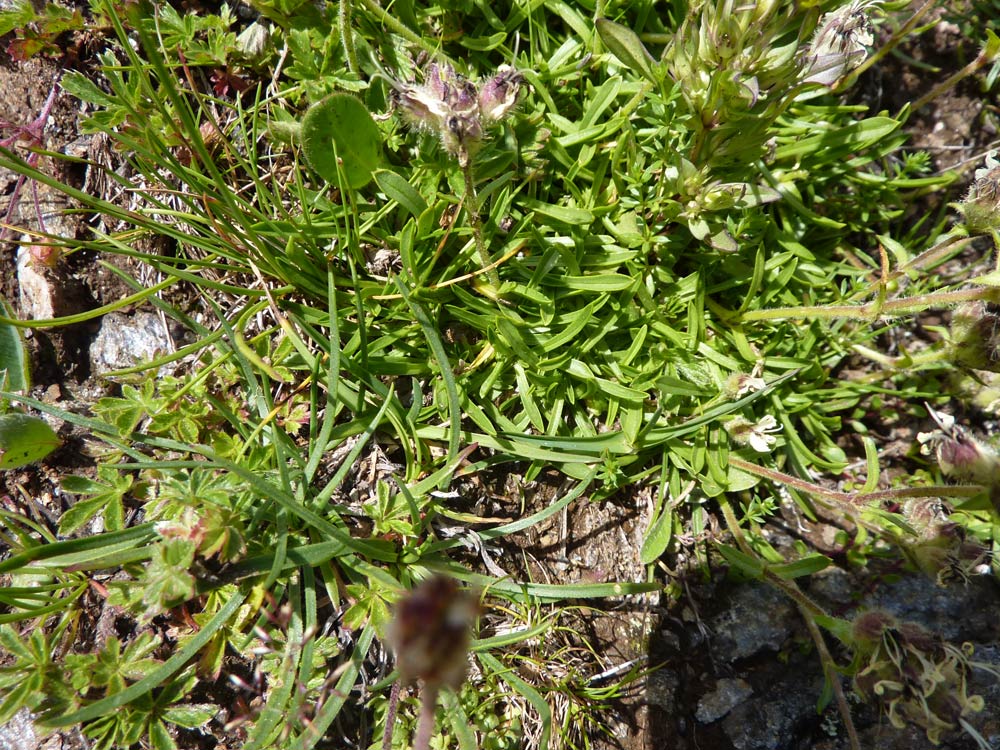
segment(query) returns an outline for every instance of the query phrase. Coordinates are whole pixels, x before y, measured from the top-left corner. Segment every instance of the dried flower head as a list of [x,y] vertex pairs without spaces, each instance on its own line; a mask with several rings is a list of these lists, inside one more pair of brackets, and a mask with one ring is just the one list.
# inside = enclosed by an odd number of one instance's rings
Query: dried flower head
[[458,688],[465,679],[467,668],[467,657],[472,625],[478,612],[478,599],[468,590],[460,589],[457,580],[444,576],[434,576],[422,582],[397,604],[394,618],[390,624],[386,639],[394,649],[401,681],[405,684],[421,681],[428,686],[444,686]]
[[980,696],[968,694],[968,678],[972,668],[980,665],[970,661],[972,650],[968,643],[960,649],[914,623],[900,622],[888,613],[872,611],[859,614],[854,623],[855,646],[861,666],[854,678],[854,689],[866,699],[880,705],[893,727],[902,728],[909,724],[923,728],[928,738],[936,744],[944,733],[959,728],[965,715],[982,710],[983,701]]
[[937,411],[927,406],[930,415],[938,425],[938,429],[917,433],[917,440],[921,447],[921,452],[926,455],[933,451],[943,474],[962,480],[970,480],[988,487],[992,487],[1000,483],[1000,458],[994,450],[972,437],[963,429],[956,424],[953,416]]
[[257,20],[247,27],[236,39],[236,48],[239,53],[250,60],[255,61],[262,59],[271,47],[270,31],[268,27]]
[[948,508],[943,502],[935,498],[919,498],[908,501],[903,508],[904,517],[919,534],[916,540],[903,542],[903,546],[914,563],[921,571],[933,578],[939,586],[946,586],[954,582],[967,583],[972,576],[989,573],[990,551],[974,538],[970,538],[962,526],[948,519]]
[[959,205],[959,210],[963,213],[967,230],[972,234],[985,234],[1000,228],[1000,163],[997,159],[997,153],[994,149],[987,154],[984,167],[976,170],[975,179],[965,199]]
[[759,376],[755,368],[754,373],[750,374],[740,372],[732,373],[727,379],[723,387],[724,393],[730,397],[737,399],[749,394],[757,392],[766,388],[767,384],[765,380]]
[[522,75],[512,67],[504,65],[490,78],[477,87],[472,81],[458,73],[450,65],[433,63],[425,70],[424,83],[395,84],[393,96],[395,105],[411,125],[439,136],[445,148],[465,166],[481,145],[485,128],[507,116],[516,103],[523,79]]
[[973,369],[1000,372],[1000,317],[992,306],[981,300],[964,303],[953,311],[950,332],[950,357],[954,363]]
[[873,28],[867,10],[875,4],[869,0],[856,0],[851,3],[823,16],[802,59],[801,81],[833,86],[843,76],[856,68],[867,58],[868,49],[874,42]]

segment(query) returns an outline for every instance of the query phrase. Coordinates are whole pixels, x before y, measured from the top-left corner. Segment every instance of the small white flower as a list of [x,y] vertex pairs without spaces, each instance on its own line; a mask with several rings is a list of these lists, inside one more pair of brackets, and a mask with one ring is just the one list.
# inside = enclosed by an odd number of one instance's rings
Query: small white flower
[[767,383],[763,378],[757,376],[742,374],[736,374],[735,381],[735,398],[740,398],[750,393],[758,392],[766,387]]
[[777,439],[773,433],[779,432],[781,428],[777,423],[776,419],[771,415],[766,415],[756,422],[752,423],[742,417],[737,417],[729,422],[725,426],[733,440],[739,444],[748,446],[760,453],[767,453],[771,451]]
[[751,429],[748,438],[748,442],[753,449],[761,453],[766,453],[770,451],[776,442],[776,438],[772,433],[780,431],[780,427],[773,416],[769,415],[764,415]]

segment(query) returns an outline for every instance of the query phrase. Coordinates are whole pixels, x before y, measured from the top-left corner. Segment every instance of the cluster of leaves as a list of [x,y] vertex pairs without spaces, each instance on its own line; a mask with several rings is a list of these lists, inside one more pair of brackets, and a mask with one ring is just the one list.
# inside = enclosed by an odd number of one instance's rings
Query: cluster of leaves
[[[2,706],[39,709],[53,725],[81,722],[102,748],[129,744],[145,733],[158,748],[174,741],[165,724],[208,720],[187,698],[197,685],[217,679],[227,648],[241,654],[265,629],[270,650],[260,667],[274,689],[247,732],[249,748],[291,733],[304,745],[313,745],[339,714],[400,591],[432,570],[444,570],[519,603],[640,592],[658,584],[524,585],[472,573],[457,562],[459,541],[435,536],[434,517],[454,513],[436,492],[462,473],[518,462],[527,482],[552,465],[579,482],[573,491],[533,517],[470,534],[481,544],[538,523],[586,492],[598,500],[629,486],[653,485],[657,504],[640,558],[653,564],[686,528],[701,529],[708,500],[719,504],[740,544],[720,550],[734,567],[794,592],[792,580],[831,563],[807,551],[789,561],[754,531],[774,512],[772,481],[785,484],[803,513],[845,498],[794,478],[842,472],[852,459],[839,439],[847,426],[865,436],[888,380],[905,411],[920,415],[934,361],[906,369],[876,349],[901,314],[972,299],[965,271],[944,265],[963,247],[937,217],[899,229],[904,207],[951,180],[930,174],[927,156],[905,151],[904,118],[841,104],[816,82],[807,40],[827,7],[788,3],[599,4],[597,24],[579,8],[554,1],[501,9],[461,2],[447,13],[402,3],[390,13],[374,3],[257,2],[261,17],[241,30],[229,10],[201,15],[93,0],[120,44],[99,55],[103,81],[69,73],[62,88],[95,107],[84,128],[108,136],[130,165],[114,178],[138,201],[138,210],[61,186],[30,162],[5,154],[3,164],[64,191],[116,229],[78,246],[140,259],[167,281],[134,292],[188,328],[197,341],[152,367],[190,356],[197,365],[185,378],[147,378],[96,404],[93,418],[60,413],[107,445],[94,476],[67,478],[63,488],[81,498],[60,520],[60,533],[104,532],[61,541],[39,526],[4,515],[17,551],[0,569],[48,577],[40,603],[24,592],[10,596],[14,622],[59,612],[61,632],[69,632],[85,571],[120,568],[131,576],[108,585],[107,599],[146,622],[191,605],[195,624],[167,660],[108,684],[49,686],[56,645],[5,632],[39,676]],[[476,81],[512,61],[526,91],[513,121],[495,125],[465,174],[441,142],[382,117],[405,84],[421,76],[413,59],[421,48]],[[491,651],[544,632],[536,627],[518,638],[484,639],[475,649],[485,677],[448,706],[460,744],[471,741],[463,714],[485,735],[505,709],[494,696],[503,683],[542,716],[547,738],[553,717],[545,697]],[[874,443],[864,440],[869,475],[861,493],[837,507],[871,506],[858,517],[860,534],[910,528],[885,507],[923,479],[880,496]],[[392,460],[359,504],[341,486],[373,436],[392,446]],[[163,287],[184,282],[198,289],[216,319],[209,324],[162,299]],[[988,545],[996,536],[991,505],[966,507],[974,532]],[[885,368],[879,379],[837,376],[857,351]],[[177,250],[155,256],[132,250],[133,234],[158,237]],[[322,606],[346,628],[344,640],[318,632]],[[264,592],[290,608],[278,628],[270,618]],[[305,717],[306,690],[323,688],[325,700]],[[482,269],[475,253],[482,237],[493,268]],[[59,711],[44,704],[43,695],[67,695]],[[529,47],[515,59],[512,42],[519,33]],[[213,94],[197,90],[200,73],[213,81]]]
[[6,51],[12,60],[23,62],[37,55],[64,57],[66,50],[65,39],[75,32],[80,32],[87,26],[81,10],[68,8],[56,3],[44,3],[39,10],[30,0],[22,0],[12,4],[0,14],[0,36],[5,36],[13,31],[13,37],[6,46]]

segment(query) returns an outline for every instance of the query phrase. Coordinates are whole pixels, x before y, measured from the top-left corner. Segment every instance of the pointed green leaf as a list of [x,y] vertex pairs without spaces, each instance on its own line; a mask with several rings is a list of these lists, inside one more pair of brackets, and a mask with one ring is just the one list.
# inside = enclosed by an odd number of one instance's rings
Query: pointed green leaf
[[672,536],[674,514],[671,509],[665,508],[656,519],[652,522],[641,547],[640,554],[640,560],[645,566],[654,562],[666,551]]
[[597,30],[603,42],[615,56],[634,71],[642,75],[650,81],[656,83],[658,79],[654,69],[655,61],[634,31],[604,18],[599,18],[596,22]]
[[401,206],[415,217],[419,217],[427,208],[427,203],[416,189],[401,175],[390,170],[380,169],[374,173],[374,177],[379,187],[389,199],[394,200]]
[[734,547],[718,543],[717,548],[729,564],[751,578],[760,578],[764,570],[764,563],[758,558],[750,556],[746,554]]
[[791,579],[812,574],[820,571],[832,564],[831,560],[823,555],[815,553],[794,561],[778,565],[767,566],[769,570],[784,579]]
[[[10,391],[27,392],[30,386],[28,363],[20,331],[16,326],[0,321],[0,383],[6,373],[6,384],[5,389]],[[5,302],[0,299],[0,315],[6,318],[13,318],[12,313]]]

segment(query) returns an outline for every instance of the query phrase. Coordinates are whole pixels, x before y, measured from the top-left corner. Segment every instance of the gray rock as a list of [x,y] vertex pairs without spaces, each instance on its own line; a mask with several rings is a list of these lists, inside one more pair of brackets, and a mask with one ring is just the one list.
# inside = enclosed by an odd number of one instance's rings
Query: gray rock
[[90,348],[90,356],[93,372],[98,374],[129,367],[152,360],[156,357],[173,350],[172,341],[159,316],[144,311],[131,316],[118,313],[109,313],[102,318],[100,330]]
[[729,662],[754,655],[764,649],[779,650],[791,631],[795,611],[794,606],[783,594],[765,584],[754,584],[742,587],[733,594],[728,609],[712,618],[708,624],[714,635],[711,644],[715,656]]
[[881,586],[864,599],[862,609],[880,608],[889,612],[900,620],[914,622],[951,641],[965,641],[990,642],[1000,637],[1000,620],[996,616],[1000,601],[1000,592],[992,579],[982,576],[972,578],[967,585],[955,584],[942,588],[925,576],[913,575],[902,578],[890,585]]
[[793,743],[802,732],[803,728],[816,719],[816,701],[822,687],[822,679],[804,672],[793,673],[785,683],[768,683],[774,688],[760,691],[750,700],[745,700],[731,711],[722,722],[722,728],[736,750],[783,750],[793,747]]
[[832,566],[811,576],[808,586],[808,594],[824,607],[831,610],[853,605],[856,591],[856,582],[852,580],[849,574],[841,568]]
[[646,688],[646,702],[650,705],[662,709],[663,715],[674,715],[676,707],[676,694],[680,684],[680,678],[677,673],[667,669],[660,669],[651,673],[647,679]]
[[22,708],[11,718],[9,722],[0,727],[0,750],[35,750],[40,745],[33,721],[34,717],[27,708]]
[[714,690],[704,696],[699,700],[695,714],[696,719],[703,724],[715,722],[723,717],[753,694],[753,689],[748,683],[741,679],[722,678],[717,682]]

